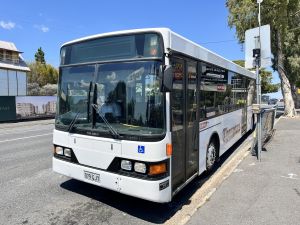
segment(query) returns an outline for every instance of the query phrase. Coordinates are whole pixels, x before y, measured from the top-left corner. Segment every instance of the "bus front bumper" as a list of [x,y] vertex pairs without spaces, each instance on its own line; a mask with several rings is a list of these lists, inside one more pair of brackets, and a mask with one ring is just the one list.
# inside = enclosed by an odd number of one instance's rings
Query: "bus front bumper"
[[[78,180],[105,188],[122,193],[128,195],[151,201],[156,202],[162,203],[171,201],[171,190],[169,177],[159,180],[152,181],[140,179],[132,177],[124,176],[117,174],[101,170],[95,169],[72,163],[62,160],[53,157],[53,171]],[[85,173],[90,173],[94,174],[99,175],[99,181],[94,181],[86,178]],[[165,182],[165,184],[168,180],[169,185],[164,189],[160,191],[160,185]]]

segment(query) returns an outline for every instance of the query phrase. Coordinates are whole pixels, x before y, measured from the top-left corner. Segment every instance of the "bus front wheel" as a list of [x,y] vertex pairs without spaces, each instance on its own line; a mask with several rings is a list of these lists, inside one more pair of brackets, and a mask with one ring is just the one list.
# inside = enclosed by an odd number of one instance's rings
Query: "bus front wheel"
[[206,161],[206,169],[209,173],[212,170],[216,163],[218,155],[218,150],[217,150],[218,148],[215,140],[213,139],[212,139],[209,144],[207,148]]

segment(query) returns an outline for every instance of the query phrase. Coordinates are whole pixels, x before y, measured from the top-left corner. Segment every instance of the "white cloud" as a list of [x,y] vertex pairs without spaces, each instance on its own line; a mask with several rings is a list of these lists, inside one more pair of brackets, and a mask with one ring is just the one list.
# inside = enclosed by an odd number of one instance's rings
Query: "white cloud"
[[15,25],[15,23],[10,21],[6,22],[1,20],[0,23],[0,27],[4,29],[10,30],[14,28],[15,28],[16,23]]
[[50,31],[50,28],[44,25],[34,25],[34,29],[35,28],[45,33]]

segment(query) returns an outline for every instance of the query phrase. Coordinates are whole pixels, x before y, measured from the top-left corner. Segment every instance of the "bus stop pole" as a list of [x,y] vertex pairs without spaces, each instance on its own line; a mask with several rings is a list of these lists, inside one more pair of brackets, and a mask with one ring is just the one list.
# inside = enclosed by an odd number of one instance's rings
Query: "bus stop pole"
[[257,103],[260,109],[257,115],[257,140],[258,138],[257,145],[257,152],[258,160],[261,161],[262,141],[262,137],[261,132],[262,124],[261,105],[261,80],[259,72],[261,60],[261,45],[260,36],[261,18],[261,14],[260,7],[263,0],[257,0],[257,2],[259,5],[258,19],[259,27],[259,33],[258,40],[259,54],[256,55],[255,64],[256,62],[256,72],[257,92]]
[[259,161],[261,161],[261,152],[262,148],[261,129],[261,111],[260,107],[261,103],[261,85],[259,73],[259,57],[257,57],[256,62],[256,70],[257,94],[257,103],[259,107],[260,110],[259,111],[257,114],[257,124],[256,128],[257,132],[257,156]]

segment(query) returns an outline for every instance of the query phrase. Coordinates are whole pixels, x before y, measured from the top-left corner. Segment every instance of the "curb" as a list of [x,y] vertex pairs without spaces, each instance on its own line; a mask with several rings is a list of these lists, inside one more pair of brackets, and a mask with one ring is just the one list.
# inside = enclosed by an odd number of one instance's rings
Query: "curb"
[[212,175],[193,195],[190,199],[189,205],[183,205],[181,209],[177,213],[164,223],[166,225],[182,225],[186,224],[197,211],[201,207],[209,200],[216,190],[220,187],[224,180],[226,180],[242,161],[246,157],[248,156],[250,152],[249,149],[251,148],[253,139],[253,134],[251,134],[239,147],[236,151],[237,151],[226,163],[221,166],[221,168]]

